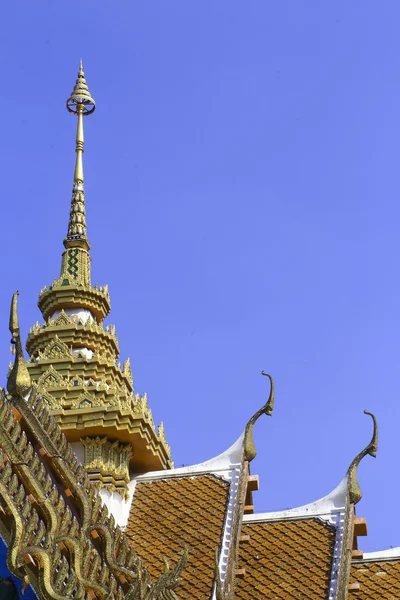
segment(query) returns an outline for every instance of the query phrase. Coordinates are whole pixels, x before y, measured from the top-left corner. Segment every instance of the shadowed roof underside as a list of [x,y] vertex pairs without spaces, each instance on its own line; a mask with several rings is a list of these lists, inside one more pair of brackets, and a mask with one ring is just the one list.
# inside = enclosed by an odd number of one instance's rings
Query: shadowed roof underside
[[239,569],[245,569],[244,578],[237,578],[235,598],[242,600],[286,600],[293,598],[300,600],[322,600],[328,597],[333,553],[335,541],[335,528],[313,519],[256,522],[243,525],[242,534],[250,536],[249,540],[240,544]]
[[183,600],[205,600],[210,598],[214,579],[214,571],[215,551],[220,547],[228,499],[229,483],[212,475],[199,475],[168,478],[150,481],[138,482],[134,494],[126,533],[131,539],[138,554],[143,558],[151,573],[161,573],[163,569],[161,560],[163,556],[172,556],[175,549],[181,552],[184,544],[188,547],[189,557],[179,590],[179,598]]

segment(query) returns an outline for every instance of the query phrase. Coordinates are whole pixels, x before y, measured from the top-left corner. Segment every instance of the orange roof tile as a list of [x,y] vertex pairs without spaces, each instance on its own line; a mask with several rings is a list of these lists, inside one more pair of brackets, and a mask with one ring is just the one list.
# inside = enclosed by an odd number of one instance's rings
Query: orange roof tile
[[380,560],[382,561],[354,562],[351,567],[350,584],[355,583],[360,584],[360,589],[354,594],[350,593],[349,598],[357,598],[357,600],[394,600],[400,598],[400,560]]
[[198,476],[183,476],[140,482],[136,486],[126,532],[133,542],[138,555],[142,557],[151,574],[155,576],[163,570],[162,556],[174,559],[182,552],[183,543],[188,546],[189,558],[182,575],[182,583],[177,590],[178,597],[183,600],[205,600],[210,597],[214,579],[214,562],[215,550],[220,546],[228,500],[229,483],[212,475],[200,475]]
[[245,569],[244,577],[236,580],[236,598],[242,600],[287,600],[291,599],[312,600],[321,600],[328,596],[335,536],[335,529],[331,526],[315,519],[292,520],[255,522],[243,525],[242,534],[251,536],[249,540],[240,544],[239,567]]

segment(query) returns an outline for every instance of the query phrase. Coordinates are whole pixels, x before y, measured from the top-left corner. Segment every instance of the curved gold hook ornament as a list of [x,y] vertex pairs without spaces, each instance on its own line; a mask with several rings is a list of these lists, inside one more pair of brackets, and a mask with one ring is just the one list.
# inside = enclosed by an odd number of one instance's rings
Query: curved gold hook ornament
[[270,394],[267,403],[254,414],[247,423],[244,434],[244,460],[251,462],[256,456],[257,452],[253,436],[253,429],[256,422],[261,415],[264,414],[268,416],[272,416],[274,405],[274,382],[272,376],[263,371],[260,373],[270,379]]
[[365,410],[364,409],[364,414],[371,416],[373,423],[373,433],[371,441],[354,459],[350,465],[347,473],[349,497],[351,503],[356,504],[361,500],[362,494],[357,477],[357,472],[358,466],[362,459],[368,454],[376,458],[376,453],[378,449],[378,427],[376,417],[371,413]]
[[8,392],[14,396],[25,396],[31,388],[31,379],[25,363],[20,335],[17,305],[17,298],[19,294],[19,290],[13,294],[11,305],[10,314],[9,328],[12,335],[11,342],[15,347],[15,359],[13,367],[8,378],[7,387]]

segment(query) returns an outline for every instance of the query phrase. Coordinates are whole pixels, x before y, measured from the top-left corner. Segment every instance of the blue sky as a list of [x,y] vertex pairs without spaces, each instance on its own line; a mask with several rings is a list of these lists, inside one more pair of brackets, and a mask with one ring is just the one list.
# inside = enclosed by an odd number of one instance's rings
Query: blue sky
[[397,515],[400,410],[399,273],[400,50],[398,1],[254,0],[250,2],[176,0],[69,3],[24,0],[1,7],[0,50],[3,62],[1,160],[2,169],[1,236],[2,265],[0,358],[5,383],[9,355],[8,311],[11,294],[19,288],[24,336],[40,315],[35,303],[41,287],[58,276],[72,188],[75,122],[64,107],[75,81],[80,55],[98,111],[86,121],[84,166],[93,281],[110,286],[113,311],[109,322],[116,324],[123,358],[131,357],[137,392],[147,391],[156,422],[163,420],[177,466],[200,462],[221,452],[239,436],[248,418],[265,400],[269,389],[260,369],[273,373],[276,383],[276,407],[273,419],[261,418],[255,432],[259,454],[251,466],[262,482],[255,498],[257,511],[294,507],[325,495],[339,483],[352,459],[371,438],[371,424],[362,409],[375,411],[380,425],[380,447],[377,459],[366,457],[359,470],[363,496],[357,515],[368,517],[369,535],[360,545],[365,551],[400,545],[400,525]]

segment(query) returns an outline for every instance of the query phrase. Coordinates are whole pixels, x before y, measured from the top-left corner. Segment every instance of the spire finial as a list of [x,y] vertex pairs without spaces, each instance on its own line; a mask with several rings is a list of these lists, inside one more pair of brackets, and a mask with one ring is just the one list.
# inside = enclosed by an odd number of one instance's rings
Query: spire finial
[[80,65],[77,79],[73,90],[66,103],[67,110],[76,116],[81,112],[86,116],[94,112],[96,107],[95,102],[90,93],[84,75],[82,59],[80,59]]
[[373,424],[373,434],[370,442],[355,458],[350,465],[347,474],[350,503],[356,504],[361,500],[362,496],[361,490],[357,478],[357,472],[358,466],[362,459],[368,454],[376,458],[376,453],[378,449],[378,430],[377,421],[375,415],[365,410],[364,413],[372,418]]
[[272,376],[262,370],[261,374],[269,378],[270,384],[270,390],[269,397],[266,403],[251,417],[246,426],[244,434],[244,460],[251,462],[256,456],[257,452],[253,437],[253,431],[254,425],[260,416],[264,414],[268,416],[272,416],[274,405],[274,382]]
[[78,77],[72,92],[66,103],[67,110],[72,114],[78,116],[76,139],[76,159],[74,177],[74,186],[70,216],[67,236],[64,241],[65,248],[80,247],[86,250],[90,248],[87,238],[86,231],[86,223],[83,188],[84,179],[83,166],[84,136],[83,123],[83,117],[92,114],[96,107],[95,102],[90,93],[84,75],[82,60],[80,58],[80,63]]
[[14,396],[20,395],[25,396],[31,387],[31,380],[24,358],[20,334],[17,306],[17,298],[19,294],[19,290],[13,294],[11,305],[10,314],[9,328],[12,335],[11,343],[15,345],[16,353],[14,365],[8,378],[7,387],[10,394]]

